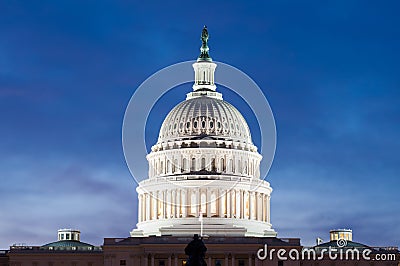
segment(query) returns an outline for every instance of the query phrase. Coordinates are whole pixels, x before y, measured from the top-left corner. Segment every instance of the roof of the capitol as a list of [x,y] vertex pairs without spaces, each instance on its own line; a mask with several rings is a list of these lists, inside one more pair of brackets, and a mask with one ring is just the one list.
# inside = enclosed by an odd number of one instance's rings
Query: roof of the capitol
[[59,241],[53,242],[43,245],[42,247],[93,247],[93,245],[86,243],[74,240],[63,240]]
[[[282,239],[275,237],[252,237],[230,236],[210,236],[208,237],[204,237],[203,241],[204,241],[206,245],[211,244],[235,244],[239,243],[246,244],[267,244],[270,246],[300,246],[300,239],[296,238],[290,239]],[[105,245],[126,245],[149,244],[187,244],[194,238],[190,236],[150,236],[148,237],[131,237],[120,239],[122,238],[106,238],[104,244]]]

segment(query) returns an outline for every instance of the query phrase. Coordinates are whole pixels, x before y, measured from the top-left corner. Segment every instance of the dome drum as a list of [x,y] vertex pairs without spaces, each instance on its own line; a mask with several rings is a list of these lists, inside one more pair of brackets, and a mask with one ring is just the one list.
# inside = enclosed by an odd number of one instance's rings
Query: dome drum
[[227,174],[252,178],[259,178],[260,173],[259,170],[260,163],[262,156],[257,153],[248,151],[211,148],[189,148],[187,149],[179,149],[154,152],[148,155],[147,159],[149,163],[149,178],[161,176],[178,175],[190,173],[193,174],[215,174],[213,175]]
[[198,139],[193,138],[191,139],[185,139],[178,141],[170,141],[162,143],[157,144],[152,146],[151,151],[153,152],[177,149],[194,148],[203,148],[210,147],[214,148],[231,149],[242,150],[254,152],[257,152],[257,147],[252,144],[235,141],[220,139],[216,137],[212,136],[204,136],[206,137],[199,136]]

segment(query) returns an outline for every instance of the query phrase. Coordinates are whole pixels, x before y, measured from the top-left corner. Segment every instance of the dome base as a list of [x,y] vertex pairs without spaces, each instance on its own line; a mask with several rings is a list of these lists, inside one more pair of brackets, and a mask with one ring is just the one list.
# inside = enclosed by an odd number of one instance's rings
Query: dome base
[[[277,233],[271,228],[271,224],[259,221],[242,219],[212,218],[203,217],[203,235],[214,236],[229,236],[252,237],[276,237]],[[132,230],[130,234],[133,237],[139,237],[155,235],[158,236],[168,235],[177,236],[191,236],[195,233],[200,231],[200,223],[197,218],[192,217],[184,218],[167,219],[137,223],[137,229]]]

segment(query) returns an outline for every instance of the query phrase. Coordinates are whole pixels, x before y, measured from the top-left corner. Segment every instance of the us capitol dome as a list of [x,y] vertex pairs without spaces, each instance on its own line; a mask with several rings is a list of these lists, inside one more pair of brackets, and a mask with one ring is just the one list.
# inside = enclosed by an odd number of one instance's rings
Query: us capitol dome
[[139,237],[155,235],[190,236],[200,231],[200,220],[202,220],[204,235],[215,236],[240,236],[273,237],[277,235],[270,222],[270,197],[272,190],[269,183],[260,177],[260,163],[262,158],[252,140],[250,130],[245,119],[235,107],[223,99],[222,94],[217,92],[213,76],[217,66],[209,55],[207,27],[204,27],[201,37],[202,43],[200,56],[193,65],[195,77],[193,91],[186,95],[186,100],[174,107],[165,118],[160,130],[158,140],[147,156],[149,169],[148,178],[140,182],[137,188],[138,198],[138,219],[137,228],[130,232],[132,237]]

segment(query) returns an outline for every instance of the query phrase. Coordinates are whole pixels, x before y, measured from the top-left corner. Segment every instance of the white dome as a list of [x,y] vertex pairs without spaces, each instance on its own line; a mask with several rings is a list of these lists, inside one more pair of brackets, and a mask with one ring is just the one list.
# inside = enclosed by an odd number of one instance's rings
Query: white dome
[[210,93],[203,93],[203,95],[196,97],[190,97],[173,108],[166,117],[160,130],[158,144],[164,143],[170,141],[204,139],[202,138],[225,140],[232,140],[248,144],[252,144],[251,134],[248,126],[244,118],[238,110],[232,105],[221,98],[210,96]]
[[199,229],[198,216],[204,217],[203,222],[204,233],[211,236],[277,236],[270,223],[270,197],[272,190],[268,182],[260,178],[260,165],[262,157],[253,143],[248,125],[239,111],[231,104],[223,100],[221,93],[217,92],[214,80],[214,72],[217,65],[209,58],[207,42],[208,34],[206,27],[202,33],[202,42],[201,53],[198,59],[193,65],[195,76],[192,92],[188,93],[185,101],[181,102],[168,113],[161,127],[158,140],[147,156],[149,167],[148,178],[140,182],[137,189],[138,197],[138,221],[137,228],[131,232],[131,236],[167,235],[184,236],[191,235]]

